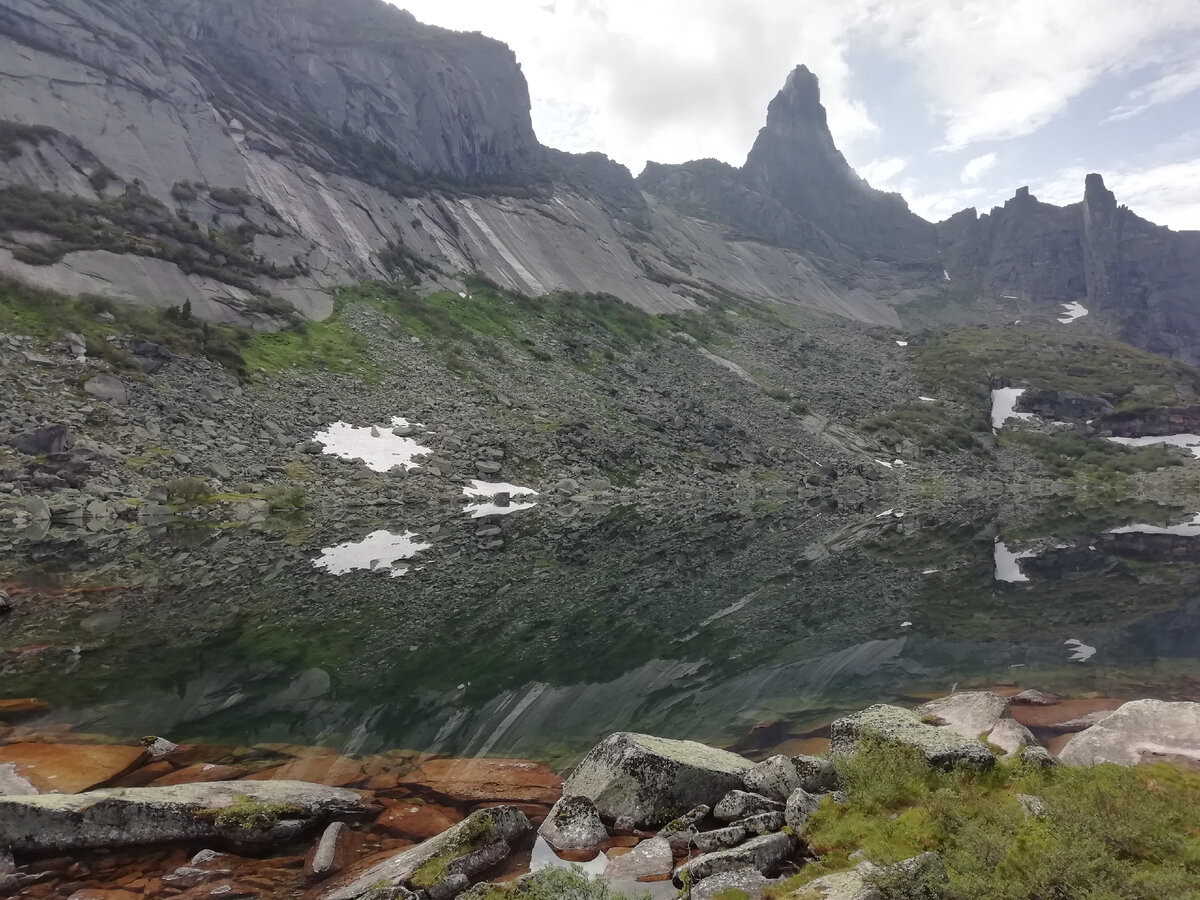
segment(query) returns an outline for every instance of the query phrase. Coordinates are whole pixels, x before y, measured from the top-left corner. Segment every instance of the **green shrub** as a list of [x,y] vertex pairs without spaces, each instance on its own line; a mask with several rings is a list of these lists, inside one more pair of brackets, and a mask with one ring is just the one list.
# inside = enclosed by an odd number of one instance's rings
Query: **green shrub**
[[211,495],[212,491],[207,482],[200,478],[192,476],[186,476],[171,480],[164,485],[170,499],[180,502],[194,503]]
[[557,866],[544,868],[533,874],[510,883],[485,885],[471,893],[473,900],[641,900],[650,896],[645,892],[631,896],[614,891],[607,879],[600,876],[591,877],[579,867],[574,865],[569,867]]
[[262,495],[271,510],[294,509],[304,508],[307,504],[306,495],[302,488],[292,486],[272,485],[263,488]]

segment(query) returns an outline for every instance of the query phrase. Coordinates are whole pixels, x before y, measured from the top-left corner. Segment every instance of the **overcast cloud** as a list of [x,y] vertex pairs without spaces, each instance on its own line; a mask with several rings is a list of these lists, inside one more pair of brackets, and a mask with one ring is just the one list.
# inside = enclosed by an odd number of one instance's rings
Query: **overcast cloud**
[[530,83],[535,127],[543,143],[571,151],[601,150],[638,173],[647,161],[678,162],[711,156],[740,166],[765,116],[766,105],[795,65],[803,62],[818,75],[835,139],[853,166],[876,187],[901,191],[915,211],[936,221],[970,204],[986,211],[1026,184],[1046,201],[1075,202],[1082,196],[1084,173],[1099,170],[1120,200],[1150,219],[1177,228],[1200,228],[1200,137],[1192,124],[1200,121],[1200,2],[1196,0],[1007,0],[802,0],[400,0],[421,21],[492,36],[512,46]]

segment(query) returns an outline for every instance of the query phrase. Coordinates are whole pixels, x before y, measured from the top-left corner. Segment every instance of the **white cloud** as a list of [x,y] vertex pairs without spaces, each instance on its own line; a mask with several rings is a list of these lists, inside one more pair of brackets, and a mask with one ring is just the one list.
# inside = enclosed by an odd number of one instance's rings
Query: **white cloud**
[[981,202],[986,196],[986,192],[981,188],[975,187],[942,191],[923,190],[917,182],[909,181],[901,185],[901,190],[912,211],[931,222],[939,222],[966,208],[973,206],[982,206],[985,213],[991,204]]
[[997,160],[997,155],[994,151],[974,158],[964,164],[960,177],[961,181],[965,184],[971,184],[979,181],[982,176],[994,166]]
[[1066,108],[1070,101],[1109,74],[1189,59],[1194,55],[1194,37],[1200,30],[1200,4],[1190,0],[1152,0],[1136,4],[1121,0],[1008,0],[961,0],[950,9],[941,0],[909,0],[901,4],[874,0],[865,19],[867,37],[876,40],[886,51],[911,62],[931,106],[945,123],[944,149],[956,150],[981,141],[1017,138],[1035,132]]
[[1188,65],[1176,68],[1164,75],[1145,87],[1131,93],[1126,104],[1116,108],[1104,121],[1108,123],[1132,118],[1154,107],[1181,99],[1200,88],[1200,63],[1193,62]]
[[881,188],[885,186],[906,168],[908,162],[905,158],[892,157],[873,160],[857,168],[857,174],[874,187]]

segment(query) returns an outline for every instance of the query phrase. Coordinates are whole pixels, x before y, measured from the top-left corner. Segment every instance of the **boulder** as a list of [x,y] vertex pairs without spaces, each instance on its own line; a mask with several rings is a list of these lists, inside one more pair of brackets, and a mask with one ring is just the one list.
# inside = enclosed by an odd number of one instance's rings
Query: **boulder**
[[887,885],[886,897],[919,897],[923,900],[937,900],[945,894],[947,883],[947,874],[938,853],[927,852],[891,865],[879,867],[865,860],[851,870],[821,877],[806,884],[795,896],[801,896],[808,900],[882,900],[886,893],[875,885]]
[[30,782],[38,793],[50,793],[75,794],[110,782],[133,770],[146,756],[143,748],[112,745],[23,743],[0,746],[0,765],[12,765],[17,774]]
[[1010,757],[1019,751],[1022,746],[1035,744],[1036,740],[1030,731],[1011,717],[1009,700],[991,692],[976,691],[956,693],[923,705],[915,712],[923,718],[935,718],[941,721],[941,727],[967,738],[980,738],[1004,750],[1005,754]]
[[816,812],[819,806],[819,798],[798,787],[788,798],[784,814],[786,824],[799,834],[810,817]]
[[986,740],[991,744],[1003,750],[1006,757],[1011,757],[1019,753],[1024,747],[1037,745],[1037,741],[1033,734],[1023,725],[1010,718],[1006,718],[999,721],[996,725],[988,734]]
[[627,854],[613,857],[607,863],[603,873],[606,878],[617,880],[634,880],[671,874],[674,863],[672,848],[666,838],[654,837],[641,842]]
[[668,822],[658,833],[657,836],[666,839],[677,852],[686,853],[699,833],[698,823],[708,816],[710,810],[708,806],[703,804]]
[[631,819],[635,827],[656,827],[698,805],[713,805],[732,790],[744,788],[741,775],[752,767],[752,763],[741,756],[690,741],[671,740],[625,732],[612,734],[591,750],[579,764],[563,786],[564,795],[590,797],[603,818],[611,820],[621,817]]
[[119,378],[106,374],[97,374],[83,384],[84,390],[93,397],[117,406],[127,405],[129,401],[126,386]]
[[675,871],[673,882],[679,887],[722,873],[748,869],[767,875],[777,872],[791,856],[795,848],[795,837],[784,832],[756,837],[738,847],[705,854],[688,861]]
[[731,897],[742,898],[746,900],[761,900],[764,889],[776,883],[774,880],[768,879],[755,869],[746,868],[710,876],[692,885],[689,900],[714,900]]
[[37,456],[63,452],[75,445],[75,435],[66,425],[49,425],[38,429],[8,438],[7,442],[20,452],[32,456]]
[[343,822],[334,822],[329,825],[306,857],[304,865],[304,874],[311,880],[321,880],[342,871],[354,861],[356,848],[362,839]]
[[363,817],[375,809],[357,793],[341,789],[290,781],[256,782],[244,781],[155,787],[99,790],[75,795],[59,794],[0,798],[0,833],[11,850],[27,853],[64,853],[87,849],[183,842],[233,841],[264,844],[291,839],[312,827],[336,819]]
[[743,777],[748,790],[781,802],[785,801],[798,787],[813,793],[817,793],[832,790],[837,787],[837,776],[832,762],[826,758],[800,755],[790,756],[776,755],[751,768]]
[[734,824],[718,829],[697,833],[692,842],[693,846],[702,853],[710,852],[724,848],[737,846],[746,840],[751,833],[747,828],[739,824]]
[[569,796],[557,801],[538,830],[539,834],[557,850],[584,850],[597,847],[608,839],[608,833],[592,801],[587,797]]
[[349,871],[316,895],[322,900],[358,900],[373,895],[376,890],[385,889],[388,897],[409,890],[425,890],[430,897],[452,884],[462,883],[458,876],[472,876],[497,864],[513,843],[531,831],[531,826],[524,813],[512,806],[499,806],[474,812],[466,819],[439,835],[364,869]]
[[785,811],[771,811],[744,818],[733,823],[739,825],[756,834],[764,834],[780,830],[786,825]]
[[926,724],[912,711],[889,705],[880,704],[835,721],[832,726],[830,753],[834,755],[854,753],[859,741],[866,738],[913,747],[921,752],[931,765],[947,767],[960,763],[983,769],[994,765],[995,757],[986,745],[974,738],[962,736],[949,729]]
[[722,821],[733,821],[764,812],[777,811],[782,811],[785,806],[782,802],[768,798],[760,794],[736,790],[728,794],[717,803],[713,810],[713,817]]
[[1073,736],[1060,753],[1060,762],[1071,765],[1089,765],[1106,762],[1129,765],[1152,761],[1157,757],[1175,756],[1200,761],[1200,702],[1171,702],[1146,699],[1126,703],[1100,722]]

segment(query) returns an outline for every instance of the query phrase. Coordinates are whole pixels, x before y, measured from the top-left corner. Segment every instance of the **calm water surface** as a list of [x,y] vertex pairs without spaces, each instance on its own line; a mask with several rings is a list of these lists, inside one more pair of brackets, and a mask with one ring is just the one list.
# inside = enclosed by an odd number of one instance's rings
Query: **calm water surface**
[[993,509],[946,520],[916,511],[866,511],[847,516],[784,503],[773,508],[651,510],[620,507],[570,519],[540,507],[482,520],[426,513],[396,519],[317,515],[239,528],[161,527],[0,535],[4,579],[19,606],[0,626],[0,691],[6,696],[40,696],[55,707],[49,721],[128,740],[146,734],[237,745],[279,741],[327,744],[361,754],[401,746],[460,755],[519,755],[565,764],[610,730],[631,729],[726,744],[751,752],[814,733],[838,713],[880,701],[912,699],[970,685],[1020,684],[1081,695],[1195,697],[1200,680],[1200,529],[1166,527],[1191,520],[1195,511],[1135,509],[1088,517],[1051,513],[1015,528]]

